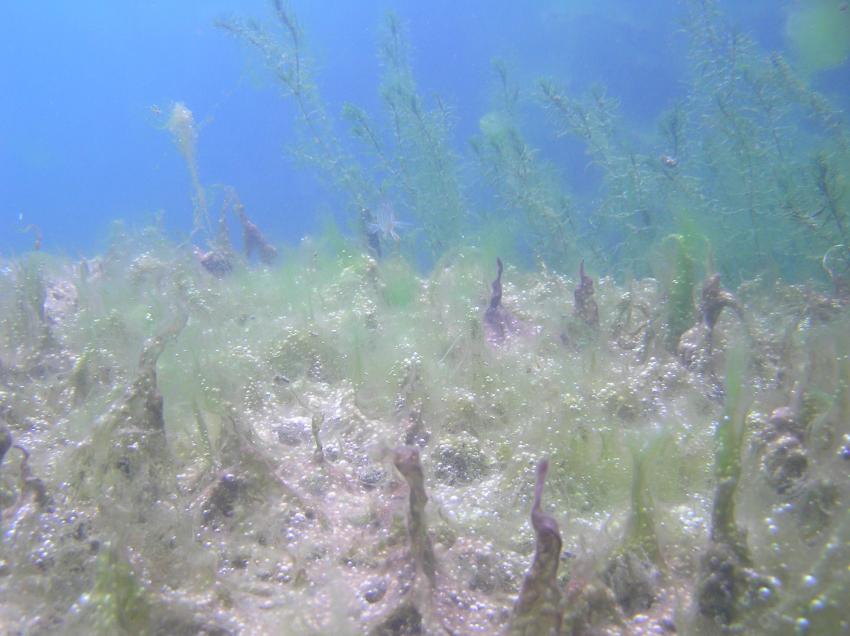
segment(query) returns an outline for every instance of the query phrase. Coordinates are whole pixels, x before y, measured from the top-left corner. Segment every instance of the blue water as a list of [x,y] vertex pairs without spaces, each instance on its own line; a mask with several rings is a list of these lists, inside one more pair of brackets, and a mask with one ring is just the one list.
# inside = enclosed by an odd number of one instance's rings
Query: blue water
[[[199,125],[198,163],[203,185],[226,184],[235,186],[250,213],[276,242],[294,242],[339,208],[339,195],[318,182],[312,170],[295,164],[287,150],[295,138],[295,112],[253,51],[214,25],[217,18],[235,16],[271,21],[270,3],[262,0],[86,2],[5,2],[0,50],[0,254],[16,254],[31,248],[34,237],[21,231],[31,223],[42,228],[45,249],[73,254],[101,250],[114,219],[141,226],[161,211],[168,230],[178,237],[190,231],[192,214],[191,187],[186,167],[162,123],[172,103],[182,101],[192,110]],[[524,86],[533,87],[534,79],[547,75],[569,90],[580,91],[597,82],[606,85],[636,130],[654,131],[656,117],[681,96],[685,59],[678,29],[679,4],[666,0],[608,0],[513,2],[505,0],[366,1],[340,0],[333,2],[293,2],[307,36],[321,91],[334,116],[348,100],[376,114],[380,109],[377,39],[382,16],[391,8],[408,24],[421,94],[439,94],[456,117],[455,147],[463,155],[482,115],[491,110],[492,76],[489,61],[496,55],[509,62]],[[767,49],[785,49],[784,20],[790,1],[723,2],[731,18]],[[552,139],[538,111],[529,117],[528,138],[567,174],[580,174],[588,163],[578,142]],[[816,86],[846,105],[849,66],[813,78]],[[594,188],[592,172],[573,180],[573,190]]]

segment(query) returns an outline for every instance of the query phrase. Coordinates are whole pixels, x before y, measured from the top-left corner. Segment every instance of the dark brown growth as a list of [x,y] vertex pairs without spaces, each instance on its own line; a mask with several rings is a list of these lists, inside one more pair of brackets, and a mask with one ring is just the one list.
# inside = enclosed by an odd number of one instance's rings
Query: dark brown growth
[[315,443],[314,460],[317,463],[322,463],[324,460],[324,453],[322,443],[320,437],[320,430],[324,420],[324,415],[320,414],[314,414],[311,419],[311,432]]
[[488,308],[485,313],[484,320],[485,331],[487,339],[491,344],[498,345],[502,344],[509,332],[517,332],[519,328],[519,322],[512,314],[501,305],[502,295],[502,286],[501,279],[503,271],[503,265],[501,259],[497,257],[497,276],[491,285],[492,291]]
[[369,636],[413,636],[423,634],[423,616],[412,602],[407,601],[394,610],[385,621],[369,632]]
[[118,498],[128,497],[131,491],[142,496],[148,502],[155,500],[166,486],[164,482],[168,473],[168,449],[163,408],[164,404],[157,380],[157,362],[165,348],[181,332],[187,321],[188,315],[182,315],[159,335],[148,340],[141,354],[136,378],[121,399],[115,403],[107,415],[99,438],[111,440],[105,461],[98,466],[98,474],[93,477],[95,482],[113,478],[106,475],[115,475],[121,488],[128,487],[129,491],[115,491]]
[[22,231],[25,233],[33,233],[33,251],[40,251],[43,241],[43,235],[42,231],[38,225],[32,224],[28,224]]
[[578,287],[574,290],[575,310],[581,319],[589,326],[596,328],[599,324],[599,312],[597,302],[593,299],[594,291],[594,286],[593,279],[585,274],[583,259],[580,265],[580,282]]
[[436,566],[436,560],[431,541],[428,535],[425,517],[425,509],[428,499],[424,486],[424,477],[418,447],[402,446],[395,451],[394,464],[407,482],[410,490],[409,500],[410,504],[408,518],[408,530],[411,543],[411,551],[417,567],[425,574],[432,586],[435,582]]
[[227,213],[232,209],[233,213],[237,216],[243,231],[243,238],[245,258],[250,259],[255,252],[263,264],[271,264],[277,255],[277,249],[266,239],[257,226],[249,218],[235,190],[228,186],[225,190],[225,198],[220,212],[218,234],[209,251],[204,251],[196,247],[194,252],[200,263],[209,273],[218,278],[222,278],[232,272],[233,267],[232,263],[234,256],[227,225]]
[[8,450],[10,449],[13,443],[13,439],[11,434],[8,429],[4,426],[0,426],[0,464],[2,464],[3,459]]
[[232,265],[230,260],[227,255],[219,251],[213,250],[205,252],[199,250],[197,253],[201,265],[211,274],[217,278],[222,278],[232,272]]
[[740,317],[742,313],[741,308],[736,298],[732,294],[721,287],[719,274],[715,273],[706,279],[703,285],[702,292],[699,304],[699,310],[705,324],[712,331],[724,307],[731,307]]
[[261,261],[265,264],[271,264],[277,255],[277,249],[267,241],[256,225],[249,219],[241,202],[236,198],[233,203],[233,208],[238,217],[243,230],[243,237],[245,257],[249,259],[256,252]]
[[503,263],[497,256],[497,276],[491,285],[492,291],[489,305],[486,316],[491,317],[497,313],[501,305],[502,291],[501,279],[503,271]]
[[557,572],[562,546],[562,541],[556,520],[542,510],[542,493],[548,468],[548,460],[544,459],[538,465],[534,501],[531,514],[532,525],[536,535],[536,546],[532,565],[525,578],[516,603],[508,633],[512,636],[557,636],[561,631],[563,611],[560,592],[557,582]]
[[376,220],[373,214],[369,208],[363,207],[361,210],[360,221],[361,229],[366,239],[367,246],[371,254],[378,259],[382,259],[382,250],[380,240],[380,231],[375,224]]
[[714,273],[704,281],[698,306],[700,321],[681,335],[677,348],[677,353],[686,367],[699,373],[713,373],[712,367],[713,349],[713,331],[723,309],[729,307],[735,312],[744,327],[747,327],[742,308],[735,296],[721,287],[719,274]]
[[158,360],[167,345],[179,335],[188,321],[188,315],[181,315],[158,335],[148,341],[145,346],[140,357],[138,375],[126,398],[125,405],[134,416],[133,421],[146,432],[162,433],[164,436],[165,424],[163,414],[163,399],[157,384],[157,373],[156,369]]
[[48,509],[52,504],[52,499],[48,494],[45,486],[42,480],[34,475],[29,465],[29,452],[23,447],[16,444],[14,448],[18,449],[23,455],[20,465],[20,470],[21,492],[22,497],[29,494],[41,510]]
[[210,251],[206,252],[196,249],[201,265],[210,273],[219,279],[231,273],[233,268],[232,263],[234,256],[227,223],[227,214],[230,208],[238,199],[235,192],[232,188],[227,188],[224,202],[219,213],[217,236]]
[[165,426],[163,412],[163,399],[157,384],[157,378],[156,365],[165,343],[164,339],[157,337],[148,342],[140,360],[139,373],[127,397],[125,404],[132,417],[132,421],[137,424],[140,432],[157,435],[164,434]]
[[219,479],[202,508],[202,518],[205,525],[214,521],[220,516],[229,518],[234,515],[235,508],[241,493],[245,488],[245,484],[235,474],[225,473]]

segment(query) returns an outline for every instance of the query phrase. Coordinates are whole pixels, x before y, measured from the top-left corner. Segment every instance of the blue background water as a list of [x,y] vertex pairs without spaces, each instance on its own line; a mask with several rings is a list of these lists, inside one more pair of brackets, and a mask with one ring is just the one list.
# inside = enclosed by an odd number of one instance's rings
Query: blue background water
[[[163,124],[171,104],[181,100],[192,110],[199,125],[198,161],[202,183],[235,185],[251,216],[277,241],[294,241],[315,228],[323,215],[332,214],[337,199],[291,159],[285,148],[294,141],[294,111],[253,51],[214,25],[216,18],[235,16],[272,20],[266,0],[222,1],[127,0],[122,2],[91,1],[5,4],[0,56],[0,254],[11,255],[30,249],[34,238],[21,232],[29,223],[42,227],[45,249],[75,254],[102,249],[112,219],[142,225],[162,210],[168,230],[178,236],[190,230],[192,214],[191,189],[187,168]],[[516,2],[505,0],[409,0],[310,2],[293,2],[305,31],[323,96],[335,115],[346,100],[379,112],[377,39],[382,17],[392,7],[409,26],[416,76],[423,95],[441,94],[457,117],[456,146],[461,151],[491,105],[491,59],[497,55],[508,61],[529,88],[536,77],[549,76],[576,92],[595,82],[605,83],[634,127],[654,130],[656,116],[679,97],[686,61],[677,28],[679,4],[668,0],[609,0]],[[729,15],[768,49],[782,49],[786,4],[770,0],[725,1]],[[528,132],[531,140],[565,171],[582,170],[586,161],[578,144],[557,140],[532,118]],[[849,73],[846,66],[815,78],[816,86],[839,101],[846,100]],[[590,174],[584,187],[593,188]]]

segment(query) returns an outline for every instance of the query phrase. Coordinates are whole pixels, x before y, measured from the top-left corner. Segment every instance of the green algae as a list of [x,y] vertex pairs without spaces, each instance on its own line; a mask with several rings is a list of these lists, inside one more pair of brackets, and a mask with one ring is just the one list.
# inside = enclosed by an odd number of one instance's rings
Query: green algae
[[[160,255],[162,276],[123,277],[120,262],[132,266],[138,255],[112,256],[69,313],[50,325],[57,374],[20,376],[13,347],[3,345],[3,393],[30,397],[4,401],[4,421],[15,442],[27,447],[29,479],[40,479],[51,503],[39,508],[23,492],[14,448],[2,463],[3,522],[19,527],[73,514],[90,519],[82,540],[46,524],[54,564],[72,547],[88,575],[95,578],[107,543],[131,548],[134,577],[122,609],[109,615],[142,616],[145,601],[172,617],[214,606],[222,631],[242,622],[261,634],[273,629],[251,617],[261,599],[276,599],[270,615],[299,629],[330,625],[331,613],[309,589],[332,589],[341,579],[353,587],[351,631],[419,621],[425,626],[471,620],[482,634],[507,627],[498,617],[512,606],[530,555],[524,521],[530,504],[529,465],[549,455],[548,510],[558,522],[569,558],[557,583],[563,594],[565,621],[572,626],[628,625],[642,613],[688,628],[689,620],[672,612],[670,603],[691,607],[699,580],[687,567],[711,539],[709,527],[694,520],[711,518],[715,545],[736,546],[743,526],[760,533],[761,518],[777,516],[774,499],[751,500],[769,481],[757,446],[750,452],[741,440],[752,425],[742,412],[775,407],[778,390],[768,381],[782,371],[789,383],[806,381],[804,420],[821,462],[838,462],[847,400],[842,363],[823,354],[840,346],[843,310],[810,326],[792,288],[773,297],[750,291],[739,300],[761,336],[748,345],[759,365],[733,354],[742,347],[738,323],[721,315],[714,326],[714,351],[726,351],[723,403],[718,403],[713,381],[683,365],[661,340],[648,339],[644,356],[613,335],[624,298],[645,298],[648,322],[662,325],[670,309],[653,281],[622,287],[604,278],[596,288],[599,318],[598,337],[582,342],[562,339],[562,316],[573,311],[575,279],[504,265],[501,305],[520,322],[498,345],[486,342],[483,326],[494,271],[478,250],[460,251],[427,277],[401,269],[407,302],[387,302],[384,266],[347,244],[334,256],[317,242],[293,250],[272,268],[239,269],[223,280],[185,262],[179,251]],[[798,555],[800,536],[815,559],[838,530],[836,515],[848,492],[818,470],[795,502],[818,527],[789,518],[776,542]],[[385,449],[417,444],[428,503],[417,507],[417,543],[433,546],[419,567],[431,590],[407,593],[410,547],[395,474]],[[5,583],[56,580],[82,596],[89,588],[60,569],[27,567],[25,555],[40,549],[21,531],[4,538]],[[506,563],[498,588],[459,584],[468,561]],[[785,562],[755,549],[736,567],[788,581]],[[109,299],[125,298],[128,285],[137,293],[136,307],[149,302],[152,320],[122,320]],[[744,599],[723,621],[752,626],[751,587],[764,579],[746,573]],[[807,365],[771,353],[788,348],[811,352]],[[797,592],[769,584],[770,593],[789,608]],[[52,290],[65,271],[62,267],[45,273],[45,287]],[[828,597],[840,599],[842,575],[833,572]],[[70,594],[50,599],[35,595],[58,613]],[[10,592],[3,607],[26,608],[25,600]],[[454,593],[476,601],[465,610],[448,599]],[[168,311],[190,316],[181,330],[168,318]],[[34,435],[33,423],[50,418],[57,423]],[[180,588],[180,602],[152,582]],[[644,439],[657,439],[657,447],[635,453]],[[309,279],[312,291],[283,283]],[[767,604],[757,612],[779,621]],[[734,488],[716,487],[739,474]],[[763,328],[771,321],[797,328]],[[210,585],[230,590],[211,595]]]
[[130,566],[115,549],[105,549],[98,559],[94,589],[87,600],[94,608],[94,629],[97,634],[132,634],[145,635],[151,633],[152,621],[151,614],[153,609],[147,594],[136,578]]

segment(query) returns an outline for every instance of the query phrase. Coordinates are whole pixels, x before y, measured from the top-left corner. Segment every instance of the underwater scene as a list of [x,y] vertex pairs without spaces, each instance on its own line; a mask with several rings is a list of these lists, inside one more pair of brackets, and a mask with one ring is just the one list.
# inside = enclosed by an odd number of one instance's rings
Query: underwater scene
[[850,7],[840,0],[534,0],[217,1],[150,2],[11,3],[0,53],[6,61],[0,128],[0,634],[207,635],[850,635]]

